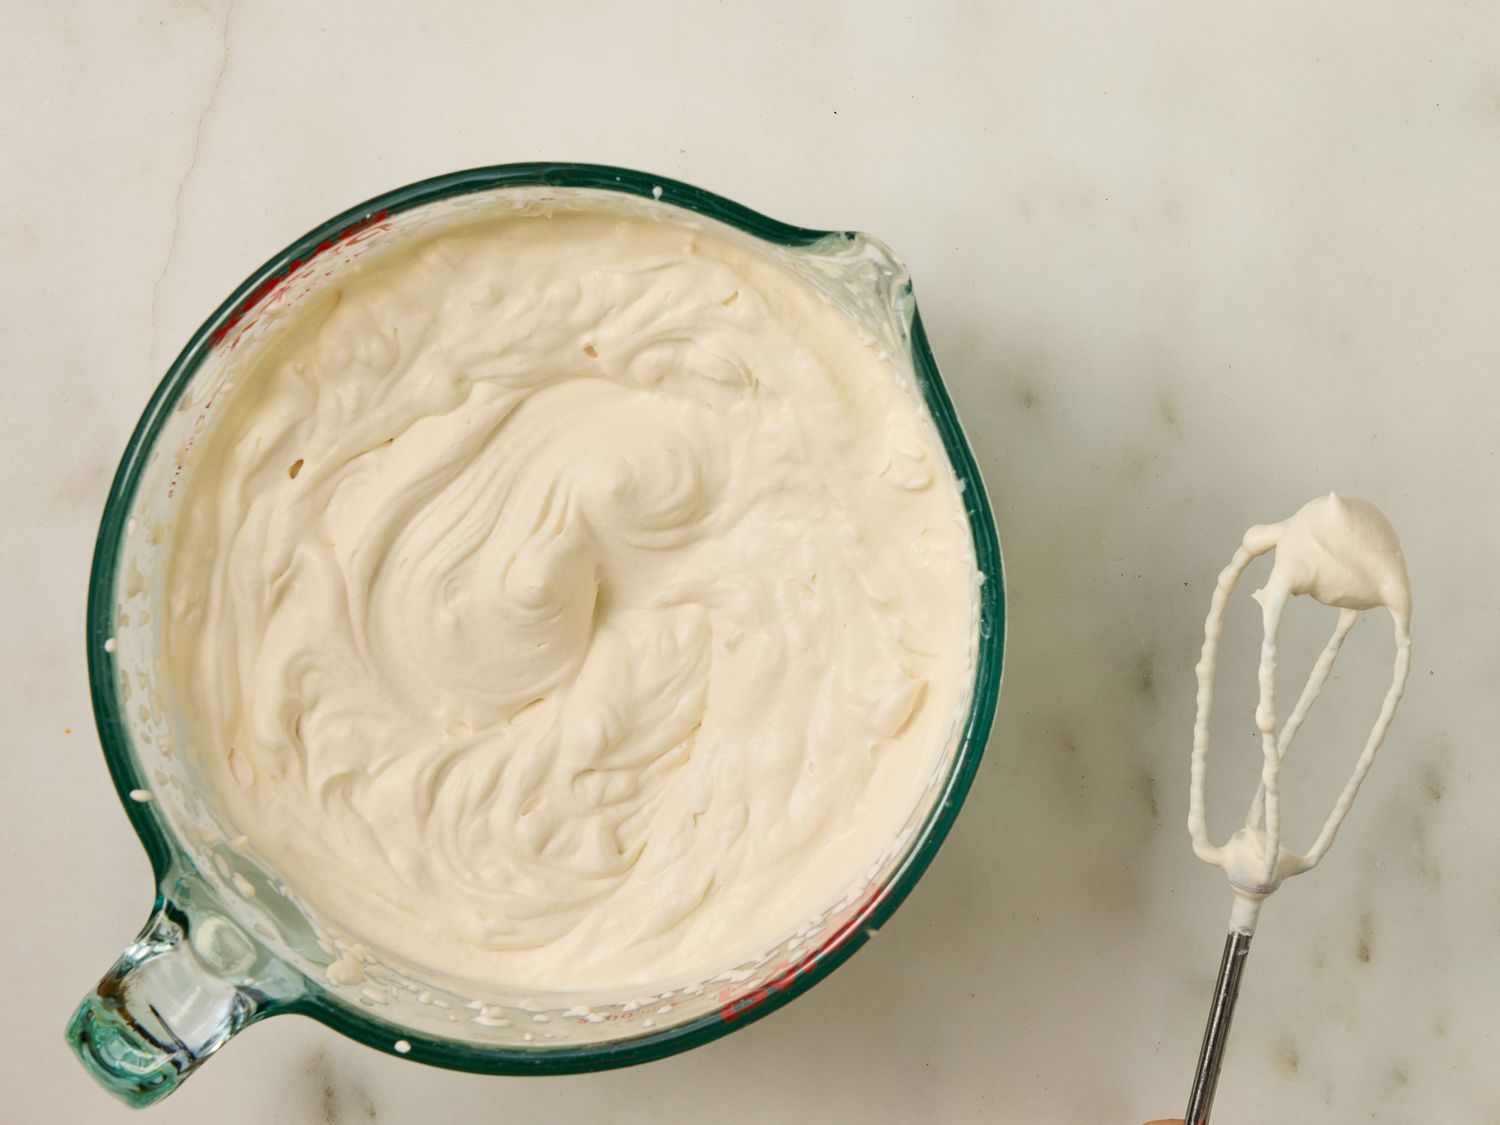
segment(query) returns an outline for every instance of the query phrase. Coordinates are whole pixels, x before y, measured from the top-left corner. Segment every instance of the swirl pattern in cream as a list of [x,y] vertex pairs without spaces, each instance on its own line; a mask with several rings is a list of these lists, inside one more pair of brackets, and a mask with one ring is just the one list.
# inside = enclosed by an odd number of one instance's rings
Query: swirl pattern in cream
[[441,972],[539,991],[624,987],[719,969],[784,935],[858,882],[910,813],[965,707],[974,634],[974,555],[958,489],[930,423],[891,367],[843,313],[774,261],[724,237],[674,224],[588,211],[477,219],[454,231],[400,241],[303,302],[237,374],[230,404],[195,448],[171,552],[167,661],[203,770],[226,816],[303,900],[334,925],[383,951]]

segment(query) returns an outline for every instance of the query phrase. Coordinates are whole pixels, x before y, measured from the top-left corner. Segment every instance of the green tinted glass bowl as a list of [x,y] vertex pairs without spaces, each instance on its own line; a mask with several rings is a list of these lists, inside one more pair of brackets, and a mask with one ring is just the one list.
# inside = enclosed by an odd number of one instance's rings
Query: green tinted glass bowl
[[[982,480],[929,350],[906,270],[880,243],[858,234],[809,230],[777,222],[699,188],[633,171],[592,165],[539,163],[498,166],[455,173],[403,187],[328,220],[257,269],[197,330],[154,394],[129,442],[107,500],[94,555],[87,619],[87,647],[93,703],[106,760],[125,809],[150,858],[157,883],[156,902],[143,932],[73,1014],[67,1037],[88,1070],[113,1093],[137,1106],[163,1098],[238,1029],[271,1015],[300,1012],[370,1046],[430,1064],[483,1073],[558,1074],[618,1067],[662,1057],[712,1040],[772,1012],[825,977],[868,939],[905,898],[945,838],[971,785],[991,727],[1001,676],[1005,608],[999,547]],[[902,831],[847,895],[782,943],[710,979],[628,995],[504,995],[357,951],[363,979],[332,981],[326,967],[349,949],[337,946],[286,886],[217,821],[191,780],[169,689],[158,675],[165,553],[176,484],[227,386],[231,356],[252,347],[282,311],[360,255],[405,232],[513,201],[534,210],[579,203],[669,216],[755,245],[843,306],[917,384],[962,488],[979,572],[972,691],[950,746]]]

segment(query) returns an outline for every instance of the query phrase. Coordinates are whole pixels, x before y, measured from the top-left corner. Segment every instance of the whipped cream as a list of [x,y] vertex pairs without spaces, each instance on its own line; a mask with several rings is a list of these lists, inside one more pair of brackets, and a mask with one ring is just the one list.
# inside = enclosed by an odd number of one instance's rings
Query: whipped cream
[[[1230,927],[1245,934],[1254,932],[1261,902],[1288,878],[1316,867],[1331,846],[1383,742],[1404,689],[1411,663],[1410,586],[1400,542],[1387,518],[1369,502],[1332,493],[1307,504],[1286,522],[1249,528],[1232,561],[1219,576],[1205,625],[1205,641],[1197,669],[1198,705],[1193,747],[1189,826],[1196,855],[1225,871],[1237,897]],[[1382,606],[1390,612],[1397,646],[1393,679],[1353,772],[1310,849],[1300,856],[1282,844],[1278,777],[1283,756],[1325,684],[1337,656],[1360,611]],[[1243,826],[1223,845],[1214,845],[1207,837],[1204,792],[1209,727],[1217,653],[1228,599],[1251,560],[1274,549],[1275,558],[1267,584],[1253,595],[1262,607],[1263,637],[1259,670],[1260,693],[1256,716],[1264,758],[1260,785]],[[1333,631],[1285,725],[1278,729],[1275,699],[1276,640],[1283,611],[1291,598],[1302,594],[1341,611]]]
[[234,372],[232,399],[194,449],[170,556],[167,662],[197,761],[228,821],[323,922],[399,959],[463,978],[537,991],[595,989],[684,978],[726,967],[778,940],[860,884],[906,821],[952,742],[970,690],[977,569],[958,485],[910,382],[844,312],[753,246],[702,229],[597,211],[476,217],[457,229],[396,242],[300,302]]

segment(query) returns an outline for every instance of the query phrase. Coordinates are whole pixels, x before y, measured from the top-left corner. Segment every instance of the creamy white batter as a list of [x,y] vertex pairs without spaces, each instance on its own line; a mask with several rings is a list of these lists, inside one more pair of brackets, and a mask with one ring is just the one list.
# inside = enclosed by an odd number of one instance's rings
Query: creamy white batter
[[[1409,674],[1411,593],[1400,541],[1386,517],[1368,501],[1331,494],[1310,502],[1282,524],[1252,526],[1232,560],[1219,577],[1205,625],[1205,640],[1198,668],[1198,708],[1193,749],[1189,828],[1197,856],[1225,870],[1237,896],[1230,926],[1246,934],[1254,931],[1261,902],[1286,879],[1317,866],[1332,844],[1385,737]],[[1386,606],[1393,620],[1397,654],[1392,682],[1354,770],[1311,848],[1302,856],[1283,846],[1280,821],[1279,776],[1282,758],[1322,688],[1359,611]],[[1265,586],[1254,595],[1262,607],[1263,637],[1259,674],[1260,695],[1256,718],[1264,752],[1261,784],[1243,826],[1221,847],[1208,840],[1205,819],[1204,782],[1216,659],[1228,598],[1251,560],[1274,549],[1276,558]],[[1275,702],[1276,639],[1282,614],[1291,596],[1306,595],[1341,611],[1335,628],[1285,725],[1278,732]]]
[[641,218],[567,212],[490,218],[382,251],[300,307],[239,373],[230,407],[194,450],[171,556],[167,658],[199,762],[235,828],[318,914],[362,941],[429,969],[536,991],[601,988],[682,978],[724,967],[782,937],[858,883],[904,823],[945,751],[967,702],[974,637],[975,560],[958,488],[935,433],[908,386],[848,317],[779,265],[728,238]]

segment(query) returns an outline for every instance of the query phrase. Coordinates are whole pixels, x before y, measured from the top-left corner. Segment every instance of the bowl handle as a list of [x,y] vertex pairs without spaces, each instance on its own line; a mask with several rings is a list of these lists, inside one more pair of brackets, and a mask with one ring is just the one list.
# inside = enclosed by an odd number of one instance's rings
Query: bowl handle
[[[281,1008],[283,999],[259,987],[254,972],[270,960],[261,948],[223,914],[201,905],[208,889],[191,876],[177,879],[170,895],[164,890],[145,929],[74,1012],[66,1031],[68,1041],[85,1068],[106,1090],[133,1107],[143,1107],[162,1100],[236,1032]],[[273,962],[271,976],[284,977],[287,970]]]

